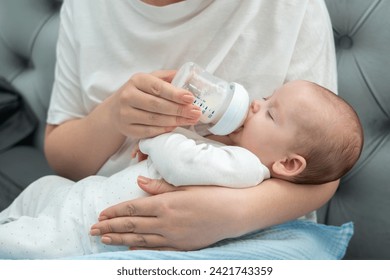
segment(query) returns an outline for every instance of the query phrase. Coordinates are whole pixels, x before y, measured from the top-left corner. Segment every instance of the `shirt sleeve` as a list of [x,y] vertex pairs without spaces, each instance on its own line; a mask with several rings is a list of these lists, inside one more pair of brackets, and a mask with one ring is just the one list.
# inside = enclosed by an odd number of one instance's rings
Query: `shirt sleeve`
[[140,149],[143,153],[148,154],[154,166],[164,179],[168,182],[176,186],[187,185],[213,185],[236,188],[240,188],[251,187],[257,185],[265,179],[270,177],[268,170],[253,153],[240,147],[234,146],[223,146],[216,145],[210,142],[191,139],[179,133],[168,133],[146,140],[141,140],[140,145]]
[[55,78],[52,91],[51,99],[48,112],[47,122],[50,124],[60,124],[66,120],[84,117],[87,113],[83,107],[83,98],[80,85],[80,81],[78,68],[77,47],[77,43],[76,39],[77,33],[74,29],[72,1],[65,1],[61,7],[59,35],[57,43],[56,57]]

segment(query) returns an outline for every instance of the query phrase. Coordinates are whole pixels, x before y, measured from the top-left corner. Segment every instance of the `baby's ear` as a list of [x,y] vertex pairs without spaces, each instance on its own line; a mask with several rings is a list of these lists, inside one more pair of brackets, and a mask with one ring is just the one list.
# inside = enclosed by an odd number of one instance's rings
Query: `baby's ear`
[[301,156],[297,154],[292,154],[287,157],[283,159],[277,161],[273,163],[272,168],[273,173],[279,176],[286,177],[293,177],[301,173],[306,167],[306,159]]

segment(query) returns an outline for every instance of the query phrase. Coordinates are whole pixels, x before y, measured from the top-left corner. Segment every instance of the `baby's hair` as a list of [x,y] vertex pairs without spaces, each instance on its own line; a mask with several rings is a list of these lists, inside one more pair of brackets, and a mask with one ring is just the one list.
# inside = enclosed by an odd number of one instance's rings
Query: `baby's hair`
[[352,106],[339,96],[335,94],[331,91],[315,83],[309,82],[313,89],[313,94],[317,94],[323,101],[325,108],[321,108],[320,113],[320,120],[322,124],[305,125],[299,133],[296,139],[303,139],[297,144],[302,148],[300,153],[306,160],[306,169],[298,175],[294,177],[291,181],[302,184],[321,184],[339,179],[347,173],[355,164],[361,155],[364,139],[362,126],[358,116]]

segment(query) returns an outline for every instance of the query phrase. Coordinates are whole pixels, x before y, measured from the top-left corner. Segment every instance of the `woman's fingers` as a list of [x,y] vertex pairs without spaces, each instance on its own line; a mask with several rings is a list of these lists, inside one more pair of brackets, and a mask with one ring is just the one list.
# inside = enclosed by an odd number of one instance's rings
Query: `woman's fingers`
[[172,131],[175,127],[180,126],[193,125],[197,123],[201,115],[200,108],[192,104],[194,99],[191,93],[183,89],[174,88],[169,82],[172,76],[173,71],[160,71],[155,75],[142,73],[133,75],[127,83],[122,86],[110,99],[112,105],[111,114],[112,122],[120,133],[136,139],[155,136],[167,132]]
[[176,127],[177,126],[160,126],[140,125],[136,125],[132,124],[128,126],[128,129],[122,130],[125,135],[130,135],[135,139],[147,138],[156,136],[165,133],[173,131]]
[[165,243],[167,243],[165,238],[159,235],[149,234],[138,234],[126,233],[118,234],[112,233],[101,236],[101,240],[103,244],[110,245],[123,245],[136,248],[137,247],[152,248],[164,246]]
[[141,176],[140,175],[137,179],[137,181],[138,185],[146,192],[152,195],[160,194],[173,191],[178,190],[177,188],[172,185],[168,183],[163,179],[152,179]]
[[94,236],[101,235],[109,233],[141,233],[156,234],[160,234],[158,225],[159,221],[156,217],[132,217],[120,217],[101,221],[91,227],[90,234]]
[[160,220],[155,217],[132,217],[121,217],[105,220],[102,221],[92,226],[90,231],[90,235],[95,236],[101,236],[101,242],[108,245],[124,245],[135,248],[146,248],[166,250],[174,250],[174,248],[170,247],[169,240],[159,233],[164,227],[159,224]]
[[191,103],[194,99],[191,93],[185,90],[174,87],[171,83],[166,81],[159,77],[149,74],[142,73],[138,73],[133,76],[131,80],[136,88],[146,93],[168,100],[181,104],[186,104]]
[[156,197],[149,197],[144,199],[139,199],[128,201],[123,202],[110,207],[102,211],[99,216],[99,220],[100,222],[105,220],[114,218],[119,217],[147,216],[154,217],[158,215],[158,208],[157,210],[153,201]]
[[169,83],[172,81],[177,72],[177,70],[158,70],[151,72],[151,75],[155,76]]
[[158,126],[170,126],[191,125],[195,124],[198,120],[201,114],[200,110],[197,106],[193,105],[184,106],[180,108],[175,105],[170,110],[177,109],[175,114],[171,113],[168,106],[166,111],[170,113],[162,114],[157,112],[156,108],[152,106],[147,109],[152,111],[147,111],[134,107],[134,109],[127,112],[122,115],[130,120],[128,121],[133,124],[138,124]]
[[137,179],[139,184],[139,178],[149,180],[146,188],[151,188],[155,187],[159,184],[163,184],[164,189],[159,191],[160,196],[151,196],[132,200],[123,202],[112,206],[105,209],[101,212],[98,219],[101,222],[105,220],[110,219],[121,217],[156,217],[168,209],[164,209],[164,204],[160,201],[164,196],[163,192],[182,191],[185,189],[183,188],[176,188],[170,185],[163,180],[152,180],[141,176]]
[[[173,243],[162,234],[156,233],[151,233],[157,228],[156,223],[159,223],[156,219],[152,221],[153,218],[150,218],[150,223],[148,223],[148,218],[143,217],[138,219],[143,221],[139,224],[136,217],[133,217],[126,220],[125,218],[120,218],[114,219],[105,225],[103,224],[107,221],[103,222],[101,227],[92,227],[90,233],[93,236],[101,236],[101,242],[107,245],[124,245],[133,250],[138,249],[147,250],[145,249],[160,250],[179,250],[173,246]],[[144,232],[150,232],[148,233],[142,233]]]

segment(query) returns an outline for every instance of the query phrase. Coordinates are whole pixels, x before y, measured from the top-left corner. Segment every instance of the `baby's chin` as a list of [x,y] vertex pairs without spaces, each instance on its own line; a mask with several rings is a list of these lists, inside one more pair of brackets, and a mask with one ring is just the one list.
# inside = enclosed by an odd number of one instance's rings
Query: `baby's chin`
[[228,135],[229,139],[233,142],[233,144],[237,145],[239,144],[239,140],[241,137],[241,133],[243,129],[243,127],[244,126],[240,127],[233,132],[229,134]]

